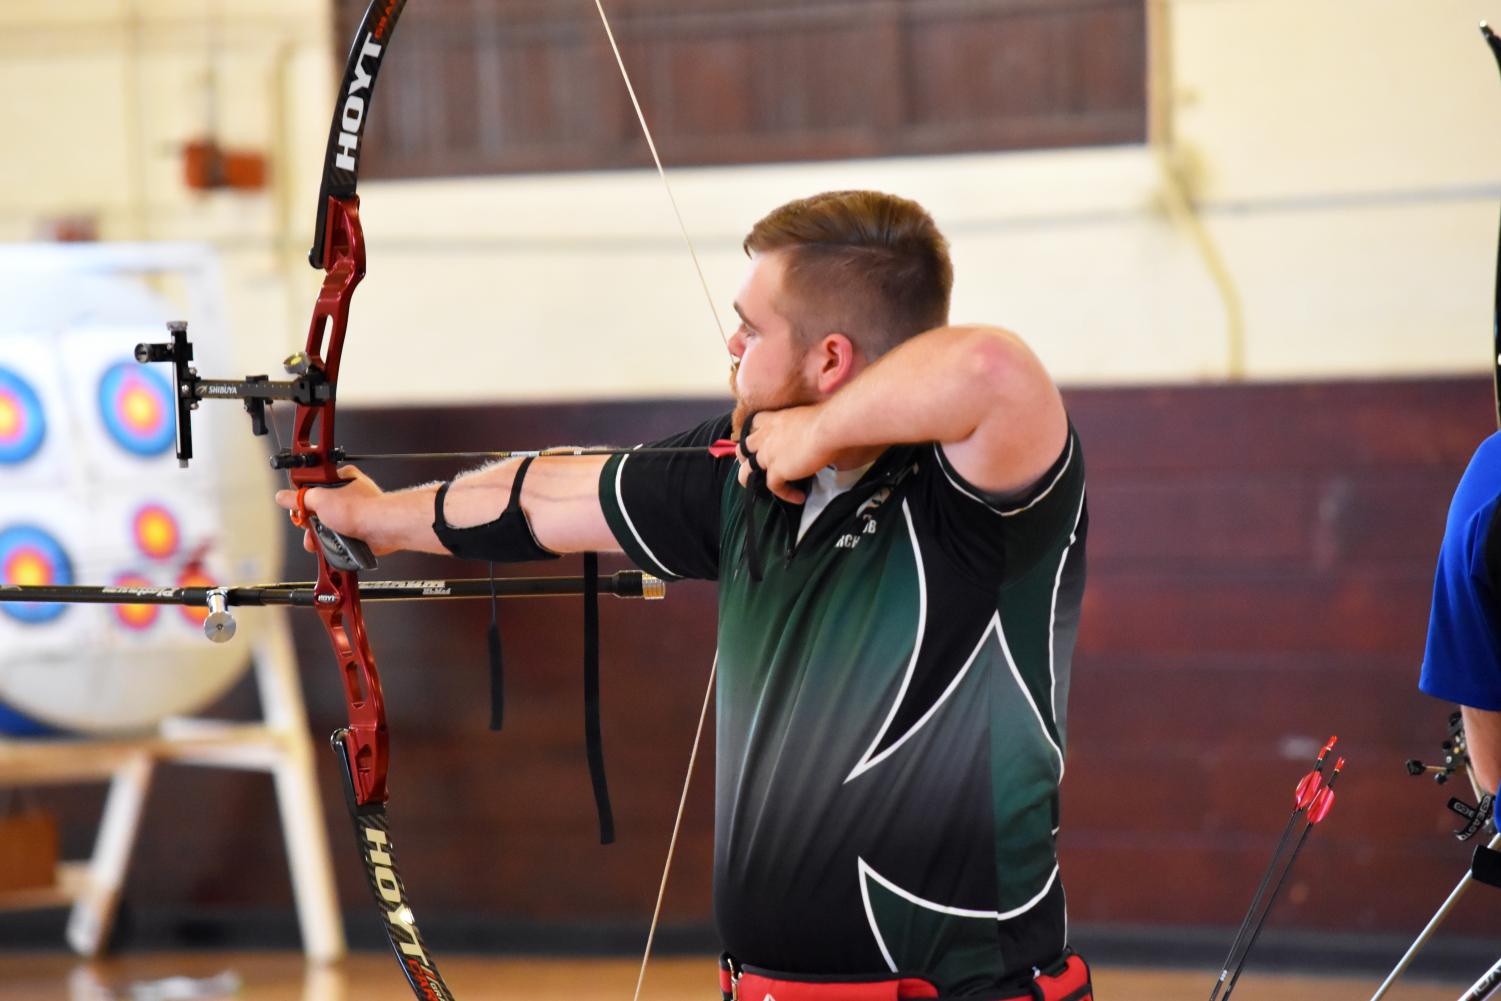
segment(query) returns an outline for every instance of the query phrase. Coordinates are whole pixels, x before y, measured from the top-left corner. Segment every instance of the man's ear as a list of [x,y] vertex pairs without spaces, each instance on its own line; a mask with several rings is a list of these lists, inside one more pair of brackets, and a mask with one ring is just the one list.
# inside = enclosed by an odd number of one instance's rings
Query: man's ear
[[846,334],[834,332],[825,335],[815,348],[816,368],[814,375],[816,388],[822,394],[832,393],[851,380],[861,367],[862,360],[858,347]]

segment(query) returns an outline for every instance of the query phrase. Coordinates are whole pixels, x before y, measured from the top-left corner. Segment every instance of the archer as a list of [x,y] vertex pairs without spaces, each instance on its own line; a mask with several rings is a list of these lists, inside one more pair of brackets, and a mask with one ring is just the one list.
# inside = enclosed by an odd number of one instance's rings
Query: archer
[[[833,192],[786,204],[759,221],[744,241],[749,271],[734,305],[741,322],[729,342],[736,409],[660,444],[702,447],[729,436],[741,442],[735,457],[671,454],[531,458],[497,463],[447,482],[387,493],[352,467],[346,489],[307,488],[303,503],[334,531],[363,538],[376,553],[410,549],[497,561],[529,561],[572,552],[620,551],[659,577],[713,579],[720,585],[715,913],[728,956],[723,982],[727,994],[844,997],[850,980],[895,985],[894,997],[1035,997],[1087,999],[1088,969],[1069,949],[1056,849],[1067,693],[1084,583],[1086,518],[1083,453],[1056,386],[1023,341],[1000,328],[948,324],[952,270],[946,241],[922,207],[893,195]],[[278,505],[297,507],[296,491],[278,492]]]

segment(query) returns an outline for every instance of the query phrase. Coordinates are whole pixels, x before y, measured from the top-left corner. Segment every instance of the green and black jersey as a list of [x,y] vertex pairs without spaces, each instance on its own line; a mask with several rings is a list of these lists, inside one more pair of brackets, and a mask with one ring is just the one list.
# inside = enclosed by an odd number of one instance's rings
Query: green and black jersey
[[[733,459],[640,455],[611,458],[600,479],[600,500],[616,538],[641,568],[668,579],[699,578],[719,581],[715,915],[727,951],[745,963],[795,974],[862,974],[896,970],[928,976],[950,994],[975,991],[1060,955],[1066,943],[1066,916],[1055,851],[1069,674],[1084,584],[1086,520],[1083,456],[1073,428],[1054,467],[1027,496],[998,501],[964,482],[936,444],[892,446],[847,491],[835,497],[798,540],[799,507],[765,499],[748,508]],[[660,444],[705,445],[730,433],[727,415]],[[752,582],[745,557],[747,517],[757,519],[763,580]]]

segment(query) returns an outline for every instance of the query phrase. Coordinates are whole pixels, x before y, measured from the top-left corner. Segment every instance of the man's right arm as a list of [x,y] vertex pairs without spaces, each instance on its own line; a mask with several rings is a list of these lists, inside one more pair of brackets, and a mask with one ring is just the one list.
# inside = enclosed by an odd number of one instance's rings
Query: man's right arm
[[[363,539],[379,555],[401,550],[448,554],[433,529],[438,482],[387,493],[352,466],[340,471],[352,480],[346,488],[309,488],[305,499],[309,509],[334,531]],[[605,519],[599,500],[599,477],[606,461],[604,457],[545,456],[532,461],[523,484],[521,503],[538,544],[555,553],[621,551]],[[507,460],[455,478],[445,496],[445,522],[455,528],[466,528],[494,521],[508,505],[519,460]],[[296,504],[296,491],[283,489],[275,495],[278,505],[290,511]],[[311,533],[305,533],[304,548],[312,551]]]

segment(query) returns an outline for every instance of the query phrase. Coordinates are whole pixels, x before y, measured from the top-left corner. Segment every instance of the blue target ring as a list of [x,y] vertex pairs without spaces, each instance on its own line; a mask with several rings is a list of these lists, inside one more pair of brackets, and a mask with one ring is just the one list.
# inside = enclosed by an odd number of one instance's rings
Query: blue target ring
[[28,460],[38,451],[46,435],[45,413],[38,395],[26,379],[9,369],[0,366],[0,465],[16,465]]
[[173,446],[175,437],[174,418],[174,401],[169,383],[157,373],[134,362],[120,362],[110,367],[100,380],[98,398],[101,419],[111,438],[122,448],[135,456],[152,457],[162,454]]
[[[20,585],[68,585],[73,583],[73,569],[66,552],[51,534],[34,525],[21,524],[0,529],[0,583]],[[0,612],[21,623],[33,625],[49,622],[59,617],[68,607],[62,603],[17,603],[0,601]]]

